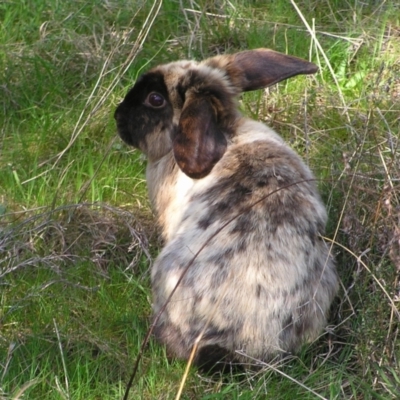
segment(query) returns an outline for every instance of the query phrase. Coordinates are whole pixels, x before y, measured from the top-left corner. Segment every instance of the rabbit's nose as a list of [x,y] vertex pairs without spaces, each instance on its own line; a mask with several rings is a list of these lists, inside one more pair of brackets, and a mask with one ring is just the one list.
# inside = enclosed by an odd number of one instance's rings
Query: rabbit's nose
[[114,119],[118,121],[119,113],[120,109],[119,111],[121,103],[117,106],[117,108],[114,113]]

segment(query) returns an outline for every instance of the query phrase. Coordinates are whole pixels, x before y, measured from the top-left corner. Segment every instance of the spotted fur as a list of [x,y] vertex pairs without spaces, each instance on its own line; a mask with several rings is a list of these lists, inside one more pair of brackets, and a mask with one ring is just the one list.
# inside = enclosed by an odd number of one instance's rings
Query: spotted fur
[[195,254],[200,250],[157,323],[155,334],[172,355],[187,359],[197,337],[203,332],[197,359],[198,364],[223,358],[227,361],[248,362],[248,357],[266,361],[277,355],[296,351],[304,343],[316,339],[325,325],[329,308],[338,286],[334,262],[321,236],[324,232],[327,216],[309,169],[295,152],[286,145],[278,134],[264,125],[242,116],[237,109],[236,98],[241,92],[265,87],[292,76],[317,72],[314,64],[269,50],[261,49],[216,57],[201,62],[181,61],[159,66],[142,75],[117,109],[115,115],[120,136],[129,144],[141,149],[148,156],[147,175],[149,195],[158,218],[165,244],[152,269],[153,311],[157,315]]

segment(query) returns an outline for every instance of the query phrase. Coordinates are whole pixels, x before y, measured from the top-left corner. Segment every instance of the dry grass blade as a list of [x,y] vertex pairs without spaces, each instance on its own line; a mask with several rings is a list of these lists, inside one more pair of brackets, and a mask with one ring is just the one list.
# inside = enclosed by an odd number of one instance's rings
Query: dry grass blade
[[[41,265],[50,269],[60,271],[60,265],[73,264],[79,259],[91,262],[101,270],[110,262],[117,262],[118,260],[125,265],[134,265],[138,257],[143,254],[151,261],[148,246],[148,240],[143,231],[140,220],[130,212],[103,204],[81,203],[58,207],[54,209],[37,213],[33,210],[33,215],[25,218],[22,222],[0,232],[0,249],[4,255],[0,262],[0,278],[26,267]],[[133,259],[132,254],[127,251],[129,247],[134,248]],[[61,273],[60,281],[64,280]]]
[[296,11],[302,20],[318,49],[322,55],[329,70],[333,79],[334,79],[342,104],[343,104],[348,123],[350,126],[351,120],[347,109],[347,105],[346,103],[341,89],[338,81],[337,80],[336,75],[327,56],[316,35],[314,30],[310,26],[305,18],[303,14],[297,5],[294,0],[290,0]]
[[354,257],[357,261],[359,263],[365,268],[373,279],[378,285],[387,298],[392,307],[392,311],[396,314],[400,322],[400,312],[397,308],[396,304],[395,303],[385,288],[376,276],[372,272],[370,268],[361,260],[361,256],[358,256],[351,251],[350,249],[338,242],[326,237],[323,237],[323,239],[328,241],[340,247]]
[[[195,341],[189,358],[186,365],[185,371],[182,377],[181,381],[175,400],[180,400],[190,369],[194,361],[195,356],[200,342],[219,307],[228,289],[228,286],[226,286],[224,292],[222,292],[214,306],[214,311],[209,316],[202,330],[198,336]],[[231,222],[243,214],[239,214],[239,215],[232,219],[227,225]],[[231,272],[226,279],[231,279]],[[207,239],[207,243],[209,243],[211,239]],[[266,198],[264,196],[263,200]],[[253,203],[252,207],[255,205]]]
[[[246,356],[253,360],[271,369],[284,377],[289,380],[295,383],[301,387],[314,395],[320,399],[325,400],[329,400],[316,392],[312,389],[308,387],[301,382],[293,378],[279,369],[275,367],[271,364],[254,359],[250,358],[252,357]],[[237,352],[241,354],[243,353]]]
[[[162,0],[156,0],[153,4],[151,9],[132,47],[132,49],[126,61],[120,66],[119,70],[115,75],[110,85],[106,88],[97,102],[90,108],[93,99],[96,93],[101,87],[102,80],[111,72],[108,68],[109,64],[118,48],[122,44],[130,37],[134,29],[132,28],[130,32],[124,37],[120,37],[120,43],[113,48],[104,63],[91,93],[88,98],[75,126],[68,144],[60,153],[55,156],[56,160],[53,164],[52,169],[56,166],[65,153],[70,149],[80,134],[91,119],[105,102],[107,98],[115,88],[121,78],[130,67],[141,50],[153,25],[162,5]],[[137,14],[135,14],[132,19],[130,25],[134,27],[133,23]],[[39,165],[43,165],[52,160],[49,160]]]
[[55,330],[57,337],[59,349],[60,352],[63,369],[64,370],[65,388],[59,388],[60,390],[68,400],[70,399],[69,383],[68,374],[66,363],[64,355],[64,351],[62,345],[60,335],[55,319],[53,319],[53,322]]
[[27,382],[12,396],[12,400],[19,400],[23,398],[24,398],[24,393],[31,387],[37,384],[39,381],[38,379],[34,379]]

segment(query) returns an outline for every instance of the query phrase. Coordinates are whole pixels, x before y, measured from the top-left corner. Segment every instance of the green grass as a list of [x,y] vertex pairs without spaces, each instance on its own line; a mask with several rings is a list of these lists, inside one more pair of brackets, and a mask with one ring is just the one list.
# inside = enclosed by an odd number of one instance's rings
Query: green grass
[[[400,9],[394,2],[362,2],[351,0],[297,1],[297,5],[315,33],[321,47],[317,47],[291,2],[244,1],[192,2],[165,0],[157,13],[150,2],[121,0],[60,2],[56,0],[7,1],[0,3],[0,285],[0,399],[121,399],[147,330],[151,309],[149,268],[160,246],[148,201],[144,173],[145,163],[138,152],[126,147],[115,135],[116,130],[112,112],[139,74],[150,65],[190,57],[198,59],[221,53],[265,46],[305,58],[310,57],[321,69],[315,77],[297,77],[265,92],[246,93],[240,102],[244,113],[275,128],[301,154],[315,172],[330,215],[327,236],[338,242],[334,249],[342,283],[341,293],[333,305],[328,331],[294,358],[267,366],[261,371],[209,379],[191,368],[181,399],[396,399],[400,390],[399,295],[400,246],[399,179],[400,47],[399,43]],[[184,375],[185,362],[168,360],[163,347],[152,341],[146,349],[130,394],[131,399],[174,399]]]

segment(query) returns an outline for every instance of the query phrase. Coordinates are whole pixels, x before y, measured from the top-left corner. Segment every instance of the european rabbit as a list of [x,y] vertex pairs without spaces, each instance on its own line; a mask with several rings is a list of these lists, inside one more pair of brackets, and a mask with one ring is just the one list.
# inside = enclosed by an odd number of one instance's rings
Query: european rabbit
[[205,245],[189,268],[156,325],[155,334],[173,356],[188,358],[197,337],[203,332],[196,361],[200,364],[225,357],[226,361],[249,362],[248,358],[266,361],[277,355],[296,351],[303,343],[314,340],[324,327],[330,305],[337,291],[338,281],[335,266],[328,247],[320,236],[324,231],[327,217],[311,172],[298,155],[286,145],[278,134],[263,124],[242,116],[237,108],[237,97],[241,92],[264,88],[294,75],[316,73],[317,67],[312,63],[267,49],[257,49],[230,55],[217,56],[201,62],[179,61],[156,67],[141,76],[118,107],[115,114],[119,134],[125,142],[138,148],[148,156],[147,179],[149,195],[158,219],[165,244],[152,269],[153,310],[156,316],[194,255]]

